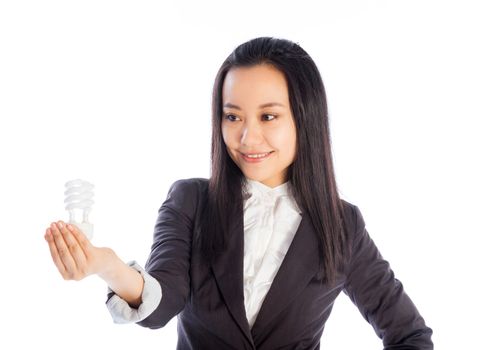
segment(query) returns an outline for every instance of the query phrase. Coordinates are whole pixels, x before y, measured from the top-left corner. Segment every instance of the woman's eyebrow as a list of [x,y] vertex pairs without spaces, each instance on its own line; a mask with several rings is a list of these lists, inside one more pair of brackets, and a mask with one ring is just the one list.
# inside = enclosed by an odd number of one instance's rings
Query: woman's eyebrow
[[[274,106],[285,107],[284,105],[278,102],[269,102],[267,103],[266,103],[259,105],[259,108],[272,107]],[[230,108],[240,110],[242,109],[238,106],[231,103],[226,103],[222,106],[225,108],[227,107]]]

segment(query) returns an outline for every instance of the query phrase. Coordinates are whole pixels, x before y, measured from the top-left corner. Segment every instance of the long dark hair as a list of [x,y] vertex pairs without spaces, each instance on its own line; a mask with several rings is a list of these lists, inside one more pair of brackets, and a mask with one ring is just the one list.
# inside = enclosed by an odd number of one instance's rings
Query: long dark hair
[[198,236],[198,248],[205,261],[210,262],[225,249],[228,241],[226,234],[231,226],[232,220],[242,213],[243,200],[242,195],[246,180],[241,170],[228,155],[221,131],[222,109],[222,87],[227,72],[233,67],[249,67],[260,64],[271,64],[285,75],[288,86],[289,100],[297,132],[297,156],[288,169],[287,176],[291,183],[294,197],[304,216],[308,214],[319,238],[319,252],[323,258],[320,268],[324,268],[324,280],[332,282],[343,261],[346,245],[346,236],[344,227],[342,203],[338,193],[334,172],[330,140],[326,94],[321,76],[311,57],[297,44],[288,40],[270,37],[259,37],[246,42],[237,47],[225,60],[219,69],[215,79],[212,98],[212,123],[211,174],[208,187],[208,201],[205,207]]

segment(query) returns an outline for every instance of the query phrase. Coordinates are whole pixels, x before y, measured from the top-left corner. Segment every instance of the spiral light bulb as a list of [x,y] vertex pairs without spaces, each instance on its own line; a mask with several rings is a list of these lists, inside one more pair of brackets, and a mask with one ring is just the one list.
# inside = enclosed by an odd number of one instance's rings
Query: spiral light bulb
[[[86,181],[79,179],[75,179],[65,183],[65,209],[69,211],[69,223],[78,227],[85,235],[90,240],[93,236],[93,224],[89,222],[88,216],[91,210],[91,207],[95,201],[91,200],[94,195],[93,191],[94,185]],[[75,209],[81,209],[83,214],[82,221],[78,222],[75,218]]]

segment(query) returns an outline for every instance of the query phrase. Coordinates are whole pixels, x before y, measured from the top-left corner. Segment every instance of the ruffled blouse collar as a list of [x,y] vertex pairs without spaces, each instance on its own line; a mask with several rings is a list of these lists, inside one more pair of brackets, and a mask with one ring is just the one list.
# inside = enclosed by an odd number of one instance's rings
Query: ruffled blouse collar
[[292,193],[291,184],[289,180],[284,183],[272,188],[258,181],[246,178],[245,200],[251,199],[252,200],[256,199],[256,200],[265,204],[274,204],[278,198],[281,198],[288,201],[293,208],[299,213],[301,213],[301,211],[297,205]]

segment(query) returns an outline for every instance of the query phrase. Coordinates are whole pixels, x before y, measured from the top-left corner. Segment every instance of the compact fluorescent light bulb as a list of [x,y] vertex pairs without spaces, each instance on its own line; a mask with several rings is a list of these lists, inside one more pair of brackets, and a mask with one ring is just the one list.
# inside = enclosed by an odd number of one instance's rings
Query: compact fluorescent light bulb
[[[69,211],[69,223],[78,227],[85,235],[90,240],[93,236],[93,224],[89,222],[88,216],[91,210],[91,207],[95,201],[91,200],[94,195],[93,191],[94,185],[86,181],[79,179],[75,179],[65,183],[65,209]],[[79,209],[83,210],[82,222],[78,222],[75,218],[75,209]]]

